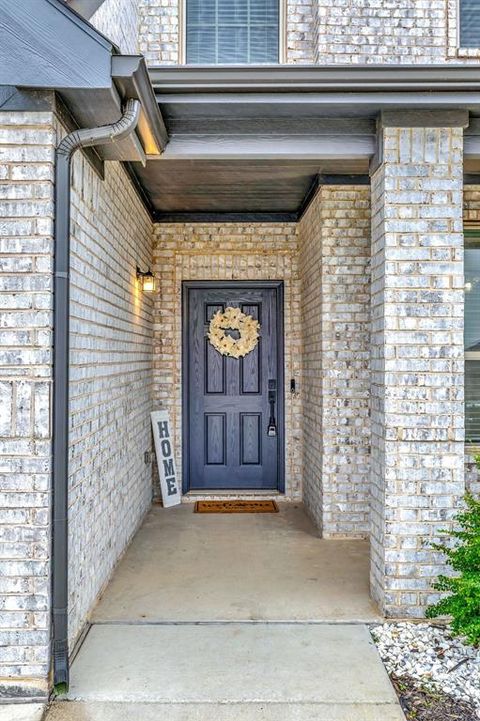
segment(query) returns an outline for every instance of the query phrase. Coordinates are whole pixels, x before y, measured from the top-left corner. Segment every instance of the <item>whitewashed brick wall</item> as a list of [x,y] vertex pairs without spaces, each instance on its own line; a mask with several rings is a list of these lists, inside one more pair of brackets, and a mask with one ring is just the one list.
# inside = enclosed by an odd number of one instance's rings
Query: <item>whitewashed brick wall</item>
[[179,0],[139,0],[139,47],[148,65],[174,65],[180,63],[179,42],[180,34],[179,11]]
[[372,587],[374,595],[388,616],[422,615],[426,604],[432,600],[431,583],[443,566],[443,558],[429,546],[440,530],[448,524],[464,491],[463,324],[463,234],[462,229],[463,141],[461,128],[402,128],[388,127],[383,130],[384,160],[372,178],[372,565]]
[[322,325],[321,310],[322,288],[322,225],[320,199],[318,194],[299,223],[299,268],[301,280],[302,371],[302,418],[304,447],[303,452],[303,501],[308,512],[314,521],[320,533],[323,533],[323,449],[322,436],[323,412],[322,351]]
[[138,527],[151,501],[151,464],[144,463],[144,453],[151,450],[150,412],[152,408],[152,298],[140,292],[136,279],[136,264],[144,270],[151,265],[152,224],[125,171],[118,163],[105,163],[105,181],[100,180],[82,154],[76,153],[73,167],[71,228],[71,315],[69,541],[69,637],[73,643],[98,595],[108,580],[115,564]]
[[110,40],[118,46],[122,54],[138,54],[139,50],[139,4],[140,0],[105,0],[99,8],[90,19],[92,25]]
[[347,64],[378,63],[390,64],[409,63],[427,63],[445,62],[447,54],[447,8],[445,0],[344,0],[318,0],[318,50],[315,62],[322,64]]
[[302,281],[303,374],[304,470],[304,503],[325,537],[346,536],[363,537],[368,535],[369,525],[370,428],[369,409],[370,374],[369,370],[370,318],[369,283],[370,232],[370,189],[366,187],[322,186],[300,224],[300,273]]
[[154,231],[154,268],[161,280],[155,306],[154,323],[154,389],[155,407],[168,408],[174,425],[177,468],[181,476],[181,283],[185,280],[283,280],[285,284],[285,372],[286,426],[286,496],[292,498],[301,497],[302,456],[301,419],[301,396],[292,397],[289,386],[290,378],[295,377],[301,389],[300,283],[298,274],[296,225],[292,223],[280,224],[226,224],[156,224]]
[[50,421],[52,316],[53,186],[55,134],[54,119],[51,113],[0,112],[0,457],[1,514],[0,519],[0,677],[3,683],[18,682],[26,694],[28,684],[33,692],[45,693],[49,658],[49,603],[51,426]]
[[316,27],[315,22],[317,0],[288,0],[286,11],[286,36],[285,61],[289,64],[313,64],[315,61],[315,33]]

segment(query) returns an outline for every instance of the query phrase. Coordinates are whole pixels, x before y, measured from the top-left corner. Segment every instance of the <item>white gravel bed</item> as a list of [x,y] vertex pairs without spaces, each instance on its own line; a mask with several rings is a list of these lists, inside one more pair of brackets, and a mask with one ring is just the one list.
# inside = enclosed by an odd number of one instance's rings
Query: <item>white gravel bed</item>
[[389,673],[393,673],[399,677],[407,675],[425,685],[442,691],[449,696],[471,703],[476,707],[480,719],[480,650],[464,644],[460,638],[451,636],[448,627],[435,626],[428,623],[388,623],[370,628],[381,657]]

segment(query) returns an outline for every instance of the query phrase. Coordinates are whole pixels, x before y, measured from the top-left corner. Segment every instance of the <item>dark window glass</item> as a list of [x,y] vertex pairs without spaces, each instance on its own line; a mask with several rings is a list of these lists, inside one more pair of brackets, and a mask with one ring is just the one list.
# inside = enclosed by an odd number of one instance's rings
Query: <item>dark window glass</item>
[[466,442],[480,442],[480,436],[480,238],[466,238],[465,243],[465,359],[465,414]]
[[188,64],[270,64],[277,63],[279,59],[279,0],[186,0],[186,59]]
[[480,48],[480,0],[460,0],[460,46],[466,48]]

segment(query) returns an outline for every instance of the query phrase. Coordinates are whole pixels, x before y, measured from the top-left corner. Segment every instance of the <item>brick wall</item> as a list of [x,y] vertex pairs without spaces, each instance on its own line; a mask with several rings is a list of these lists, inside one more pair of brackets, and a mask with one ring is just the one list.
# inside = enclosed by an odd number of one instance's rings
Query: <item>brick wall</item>
[[445,0],[431,0],[427,2],[416,0],[383,0],[379,3],[368,0],[341,0],[335,3],[328,0],[318,0],[318,45],[316,62],[320,64],[341,64],[382,63],[386,64],[413,63],[432,63],[445,62],[447,54],[447,9]]
[[370,189],[362,186],[348,187],[323,186],[300,223],[300,271],[302,282],[302,306],[304,398],[303,403],[304,437],[304,502],[325,537],[346,536],[367,536],[369,529],[370,424],[369,413],[369,343],[369,320]]
[[52,310],[53,188],[54,150],[56,135],[52,113],[0,112],[0,437],[2,509],[0,524],[0,595],[2,599],[0,615],[0,678],[14,677],[24,687],[28,685],[45,692],[49,657],[49,618],[50,480],[51,434],[50,418]]
[[463,328],[463,256],[462,201],[463,169],[461,128],[388,128],[383,129],[384,161],[372,178],[372,499],[372,592],[387,615],[422,615],[424,607],[432,598],[431,583],[443,566],[443,558],[429,546],[452,517],[464,489]]
[[303,501],[307,510],[322,534],[323,530],[323,507],[324,503],[322,478],[323,472],[322,424],[323,418],[322,343],[322,319],[321,310],[322,288],[322,224],[319,193],[316,197],[299,223],[299,268],[301,280],[302,369],[303,453]]
[[98,30],[119,47],[122,54],[138,54],[139,50],[139,0],[105,0],[99,8],[90,19],[91,24]]
[[300,285],[297,263],[297,237],[295,224],[226,224],[217,225],[157,224],[154,230],[154,268],[161,278],[159,292],[156,298],[154,318],[154,390],[155,406],[169,409],[175,430],[176,462],[180,477],[181,467],[181,285],[183,280],[283,280],[285,284],[285,353],[286,443],[286,493],[289,498],[301,496],[302,453],[301,428],[301,397],[292,397],[289,386],[291,377],[297,378],[301,389]]
[[139,47],[148,65],[174,65],[180,63],[179,52],[179,0],[139,0]]
[[74,160],[72,180],[70,433],[69,538],[70,573],[69,580],[69,636],[73,643],[98,594],[106,583],[116,562],[136,530],[151,501],[151,465],[144,462],[144,452],[151,450],[150,422],[152,378],[152,298],[141,293],[136,281],[136,264],[143,269],[151,266],[151,222],[123,168],[117,163],[105,163],[105,181],[100,180],[82,154],[77,153]]
[[287,3],[286,16],[286,47],[285,52],[286,56],[285,61],[290,64],[313,64],[315,60],[315,28],[316,4],[317,0],[289,0]]

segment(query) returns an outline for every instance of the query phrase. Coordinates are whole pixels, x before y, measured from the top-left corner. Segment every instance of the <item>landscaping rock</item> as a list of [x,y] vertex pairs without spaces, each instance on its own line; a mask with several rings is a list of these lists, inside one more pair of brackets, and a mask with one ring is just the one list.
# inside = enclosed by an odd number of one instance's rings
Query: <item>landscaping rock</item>
[[[446,719],[473,720],[480,717],[480,650],[464,644],[462,640],[451,636],[448,627],[424,623],[403,623],[388,623],[374,627],[371,631],[381,657],[399,693],[399,683],[405,685],[406,695],[413,694],[417,691],[429,698],[430,707],[435,710],[435,721]],[[444,707],[450,704],[456,715],[442,715],[438,713],[443,703]],[[418,714],[410,718],[427,719],[434,718],[434,715],[421,716]]]

